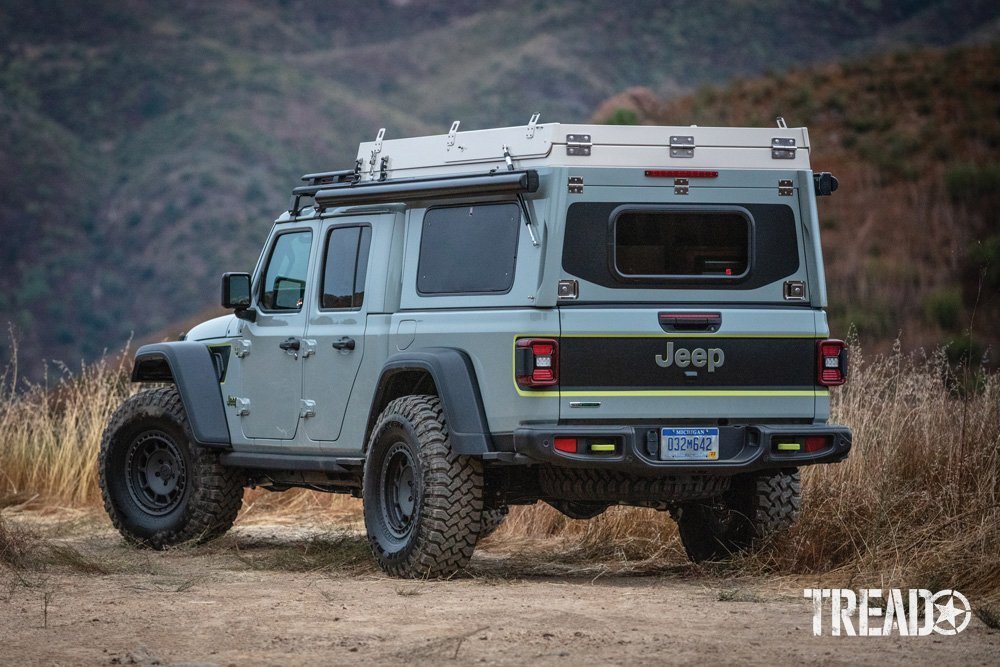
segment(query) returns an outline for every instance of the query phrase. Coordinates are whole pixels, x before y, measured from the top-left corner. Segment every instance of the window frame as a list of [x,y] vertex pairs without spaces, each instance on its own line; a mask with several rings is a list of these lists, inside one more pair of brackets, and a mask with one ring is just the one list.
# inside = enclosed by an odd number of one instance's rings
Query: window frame
[[[270,314],[274,313],[281,314],[297,314],[302,313],[307,301],[310,281],[309,270],[311,266],[313,247],[315,240],[315,232],[310,226],[286,230],[275,234],[264,261],[261,266],[259,281],[256,292],[257,306],[261,312]],[[264,297],[267,288],[266,281],[275,248],[283,236],[306,233],[310,235],[310,245],[306,268],[305,284],[303,294],[303,303],[298,309],[280,309],[266,308]]]
[[[368,256],[366,264],[365,286],[367,292],[367,270],[371,265],[372,238],[374,233],[373,227],[370,222],[352,222],[348,223],[332,225],[327,229],[325,242],[322,246],[322,262],[320,268],[319,285],[317,293],[318,311],[323,312],[349,312],[360,311],[364,306],[364,301],[357,306],[334,308],[323,307],[323,299],[325,292],[326,271],[329,251],[329,244],[335,230],[348,228],[369,229],[369,239]],[[353,296],[356,292],[361,243],[363,238],[363,232],[359,232],[358,241],[354,258],[354,286],[355,290],[352,294],[352,303]]]
[[[426,298],[464,296],[501,296],[510,294],[516,282],[518,261],[521,238],[521,229],[524,225],[524,211],[516,200],[491,200],[487,201],[432,206],[425,209],[419,222],[420,226],[420,235],[417,241],[417,261],[414,288],[417,295]],[[444,209],[455,209],[487,206],[514,206],[517,212],[517,219],[513,241],[513,261],[511,267],[509,284],[502,290],[451,291],[447,292],[427,292],[422,290],[420,286],[421,267],[423,266],[424,256],[422,250],[425,237],[425,228],[427,217],[431,212]]]
[[[628,283],[687,283],[739,283],[749,278],[754,268],[756,234],[754,217],[745,207],[730,205],[699,205],[624,204],[614,209],[609,216],[608,233],[608,259],[609,269],[615,280]],[[649,213],[680,213],[698,215],[703,214],[724,213],[737,214],[747,222],[747,253],[746,268],[742,273],[734,275],[678,274],[627,274],[621,271],[618,265],[617,223],[622,216],[630,212]]]

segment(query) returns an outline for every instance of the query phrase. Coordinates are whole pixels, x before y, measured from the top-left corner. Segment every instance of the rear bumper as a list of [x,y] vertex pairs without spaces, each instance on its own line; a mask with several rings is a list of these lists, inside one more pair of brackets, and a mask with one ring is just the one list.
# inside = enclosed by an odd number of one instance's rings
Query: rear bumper
[[[777,425],[755,425],[719,426],[719,459],[712,461],[665,461],[659,459],[660,428],[647,425],[630,426],[548,425],[517,429],[513,435],[514,455],[511,462],[524,463],[545,463],[557,466],[595,468],[643,474],[710,474],[730,475],[761,470],[786,468],[841,461],[847,457],[852,444],[852,435],[849,427],[834,425]],[[614,452],[576,454],[557,451],[553,443],[557,437],[616,444]],[[791,452],[777,450],[777,443],[814,436],[826,436],[829,440],[826,446],[815,452]]]

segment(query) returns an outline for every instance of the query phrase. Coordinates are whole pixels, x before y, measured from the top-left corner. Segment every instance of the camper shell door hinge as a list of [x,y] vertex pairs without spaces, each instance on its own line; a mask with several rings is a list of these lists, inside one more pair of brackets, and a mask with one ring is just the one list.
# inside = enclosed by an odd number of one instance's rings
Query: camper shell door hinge
[[679,136],[670,136],[670,157],[675,158],[693,158],[695,149],[695,141],[693,136]]
[[778,181],[778,192],[779,196],[792,196],[794,192],[794,188],[793,181],[789,179],[782,179]]
[[772,154],[772,159],[795,159],[796,155],[796,142],[794,138],[786,138],[776,137],[771,140]]
[[570,176],[568,179],[568,192],[572,194],[582,194],[584,190],[584,185],[583,178],[578,176]]
[[587,134],[568,134],[566,137],[566,154],[570,156],[591,156],[592,144],[591,135]]

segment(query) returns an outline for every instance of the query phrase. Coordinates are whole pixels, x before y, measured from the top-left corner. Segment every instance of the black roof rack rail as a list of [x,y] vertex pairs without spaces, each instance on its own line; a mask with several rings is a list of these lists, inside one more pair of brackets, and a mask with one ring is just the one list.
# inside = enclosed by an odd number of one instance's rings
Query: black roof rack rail
[[302,197],[313,197],[315,192],[330,185],[357,182],[360,177],[359,168],[343,170],[305,174],[300,179],[308,184],[294,188],[292,192],[292,199],[288,212],[293,216],[298,216],[302,208],[301,203]]
[[337,183],[342,183],[351,180],[357,180],[358,173],[354,170],[338,170],[334,171],[307,174],[302,176],[301,180],[305,182],[309,185],[327,185]]
[[537,192],[539,185],[539,177],[536,170],[509,171],[495,171],[461,175],[336,184],[321,189],[308,186],[297,188],[292,192],[306,194],[305,190],[310,190],[318,209],[333,206],[390,203],[431,199],[452,196],[466,196],[500,194],[510,194],[519,195]]

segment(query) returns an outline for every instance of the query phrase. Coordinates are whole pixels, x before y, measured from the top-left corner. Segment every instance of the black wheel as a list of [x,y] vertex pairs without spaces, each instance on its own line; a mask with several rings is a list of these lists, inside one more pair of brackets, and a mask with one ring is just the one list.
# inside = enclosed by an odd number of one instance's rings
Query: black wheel
[[789,528],[799,516],[801,497],[800,475],[798,469],[767,474],[742,476],[734,478],[728,491],[719,497],[706,501],[682,503],[674,512],[682,542],[690,559],[696,562],[724,560],[731,556],[754,548],[773,536]]
[[610,504],[606,503],[581,501],[561,500],[552,499],[547,501],[551,506],[566,516],[572,519],[591,519],[597,517],[608,509]]
[[479,534],[479,540],[483,539],[495,532],[502,524],[508,515],[510,508],[506,505],[502,505],[498,507],[486,508],[482,511],[481,526]]
[[413,578],[449,577],[466,565],[473,553],[481,528],[483,501],[483,474],[481,461],[452,453],[439,399],[434,396],[407,396],[393,401],[382,412],[370,438],[364,472],[363,499],[365,523],[372,550],[381,568],[390,575]]
[[174,387],[143,391],[125,401],[114,414],[103,434],[99,457],[99,480],[104,505],[114,525],[129,542],[158,549],[179,543],[208,541],[224,533],[231,527],[241,505],[244,484],[238,470],[220,466],[217,454],[194,444],[180,397]]

